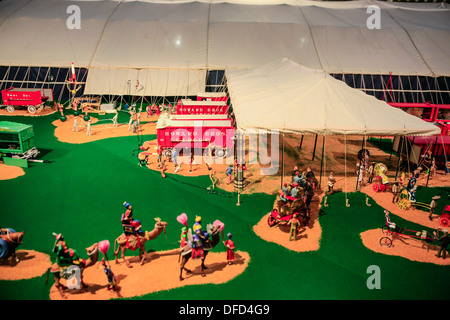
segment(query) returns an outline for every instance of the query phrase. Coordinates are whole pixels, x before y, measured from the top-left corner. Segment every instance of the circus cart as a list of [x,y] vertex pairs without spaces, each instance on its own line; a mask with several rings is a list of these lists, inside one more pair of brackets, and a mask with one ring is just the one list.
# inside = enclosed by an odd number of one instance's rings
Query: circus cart
[[398,208],[403,209],[401,210],[406,210],[412,207],[414,208],[419,207],[420,207],[426,210],[430,210],[430,204],[416,201],[414,196],[412,194],[412,190],[411,192],[406,189],[403,189],[399,195],[399,199],[397,203]]
[[270,227],[281,226],[286,226],[293,216],[295,214],[297,214],[301,223],[298,228],[300,228],[305,225],[310,216],[310,209],[300,200],[300,205],[296,206],[293,210],[284,215],[280,214],[279,210],[275,208],[268,214],[268,218],[267,222]]
[[47,101],[48,102],[53,101],[53,94],[51,89],[41,89],[13,88],[9,88],[1,91],[3,104],[1,106],[6,108],[9,113],[13,113],[17,108],[22,107],[26,107],[29,113],[35,113],[38,108],[43,109]]
[[375,181],[372,186],[374,191],[377,192],[383,192],[390,189],[391,187],[389,184],[389,180],[386,174],[388,170],[387,169],[386,165],[382,163],[377,163],[374,168],[375,177]]
[[419,231],[406,229],[407,228],[398,228],[395,223],[392,223],[391,226],[387,226],[383,227],[382,231],[384,235],[379,241],[381,246],[386,247],[392,247],[392,236],[404,237],[409,238],[413,238],[421,240],[427,243],[434,242],[435,240],[432,234],[426,230]]
[[231,120],[225,114],[213,115],[172,115],[162,114],[156,124],[158,145],[163,151],[164,156],[171,157],[174,148],[180,149],[187,149],[191,150],[196,148],[203,149],[207,147],[211,144],[214,144],[215,150],[215,155],[220,158],[225,158],[229,151],[233,149],[235,130]]

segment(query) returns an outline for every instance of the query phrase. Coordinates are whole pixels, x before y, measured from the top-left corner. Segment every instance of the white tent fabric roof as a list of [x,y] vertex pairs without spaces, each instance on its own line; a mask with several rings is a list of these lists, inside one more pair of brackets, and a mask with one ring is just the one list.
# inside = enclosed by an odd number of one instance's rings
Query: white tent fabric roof
[[[447,58],[450,51],[450,9],[436,4],[394,4],[381,1],[362,0],[343,2],[328,2],[301,0],[272,1],[240,0],[229,1],[213,0],[139,0],[74,0],[70,1],[52,0],[2,0],[0,7],[0,65],[23,66],[45,66],[68,67],[73,61],[77,67],[105,69],[117,68],[136,69],[239,69],[252,68],[286,57],[302,65],[332,73],[387,74],[407,75],[450,76],[450,65]],[[371,4],[381,8],[381,30],[368,30],[366,23],[370,15],[366,10]],[[68,29],[66,23],[71,14],[66,12],[69,4],[80,7],[81,29]]]
[[237,128],[248,133],[257,132],[261,129],[278,131],[282,133],[331,135],[339,134],[356,135],[432,135],[441,133],[437,126],[422,120],[358,90],[350,87],[341,81],[337,80],[324,71],[304,67],[288,59],[282,60],[249,70],[226,70],[229,92],[231,101],[235,115]]

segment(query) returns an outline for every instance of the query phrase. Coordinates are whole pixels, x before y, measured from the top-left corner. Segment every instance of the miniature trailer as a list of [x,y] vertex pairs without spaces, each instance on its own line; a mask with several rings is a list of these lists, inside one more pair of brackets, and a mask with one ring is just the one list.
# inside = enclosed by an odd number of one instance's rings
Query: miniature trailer
[[28,167],[28,159],[34,158],[40,153],[35,146],[33,126],[24,124],[6,121],[0,121],[0,153],[5,164],[21,166],[22,167]]
[[214,144],[216,157],[225,158],[228,152],[234,145],[234,140],[235,130],[232,124],[232,120],[219,116],[215,118],[211,117],[205,120],[206,115],[188,116],[185,118],[181,115],[174,115],[170,116],[163,114],[159,119],[156,125],[158,145],[166,157],[170,157],[175,147],[181,149],[187,149],[192,150],[196,148],[205,148],[211,144]]
[[53,101],[53,93],[51,89],[20,88],[10,88],[2,90],[2,99],[3,103],[2,106],[4,106],[8,112],[13,113],[17,107],[27,107],[29,113],[35,113],[39,107],[42,109],[47,101]]

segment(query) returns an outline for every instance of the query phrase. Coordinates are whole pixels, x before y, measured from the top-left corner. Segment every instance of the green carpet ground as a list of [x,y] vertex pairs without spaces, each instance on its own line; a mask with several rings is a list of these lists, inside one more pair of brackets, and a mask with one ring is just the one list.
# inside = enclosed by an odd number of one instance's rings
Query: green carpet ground
[[[321,209],[320,221],[323,231],[320,249],[316,252],[298,253],[260,239],[251,229],[273,206],[274,196],[263,194],[242,195],[240,206],[236,206],[237,200],[235,193],[208,194],[205,188],[210,184],[209,177],[186,177],[170,175],[164,180],[159,174],[139,166],[134,151],[137,147],[137,136],[107,139],[79,145],[58,142],[53,134],[56,115],[42,117],[0,117],[3,120],[34,124],[36,143],[42,154],[42,158],[53,163],[33,163],[25,171],[25,175],[12,180],[0,181],[1,226],[25,232],[24,242],[19,249],[35,250],[49,254],[54,243],[53,232],[62,233],[70,247],[75,248],[82,257],[86,257],[84,248],[95,242],[107,239],[113,244],[115,238],[122,233],[120,217],[124,211],[123,202],[128,201],[133,205],[135,218],[141,221],[144,229],[152,230],[155,216],[168,222],[167,239],[161,234],[147,249],[158,251],[176,248],[181,226],[175,219],[183,211],[189,216],[189,224],[193,224],[195,215],[202,215],[204,224],[219,219],[225,224],[225,233],[231,232],[237,249],[249,253],[251,261],[244,273],[226,284],[190,286],[146,295],[135,299],[158,300],[253,300],[347,299],[358,300],[393,299],[449,299],[450,268],[427,263],[414,262],[400,257],[381,255],[364,247],[359,235],[363,231],[382,227],[384,223],[383,209],[371,201],[372,207],[365,206],[365,195],[358,192],[349,194],[351,206],[345,207],[345,194],[337,193],[327,198],[329,207]],[[0,299],[48,300],[51,283],[45,284],[45,275],[28,280],[14,281],[0,281]],[[370,275],[367,271],[371,265],[379,266],[381,273],[381,289],[368,289],[366,282]],[[399,225],[420,231],[422,227],[393,216],[393,220]],[[449,188],[438,188],[443,195],[448,196]],[[219,245],[214,251],[225,252]],[[438,204],[442,207],[446,198]],[[108,253],[112,259],[112,248]]]

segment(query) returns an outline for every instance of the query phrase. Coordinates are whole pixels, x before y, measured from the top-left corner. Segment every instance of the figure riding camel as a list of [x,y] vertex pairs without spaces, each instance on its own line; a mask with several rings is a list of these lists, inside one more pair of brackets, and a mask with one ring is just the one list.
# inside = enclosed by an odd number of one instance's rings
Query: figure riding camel
[[144,237],[147,241],[149,236],[148,231],[144,231],[140,228],[142,227],[140,221],[133,218],[133,210],[131,204],[127,202],[123,202],[126,209],[125,213],[122,214],[121,219],[122,226],[124,235],[126,235],[127,247],[129,247],[129,242],[135,242],[139,248],[140,242],[140,237]]
[[66,243],[62,234],[57,234],[55,244],[52,251],[57,254],[57,260],[56,262],[59,267],[67,267],[71,265],[81,265],[83,262],[81,258],[77,255],[76,251],[68,247]]
[[203,258],[204,254],[203,247],[205,243],[209,240],[209,234],[206,232],[202,230],[201,221],[201,216],[196,216],[195,220],[195,224],[193,226],[193,232],[191,244],[192,250],[192,259]]

